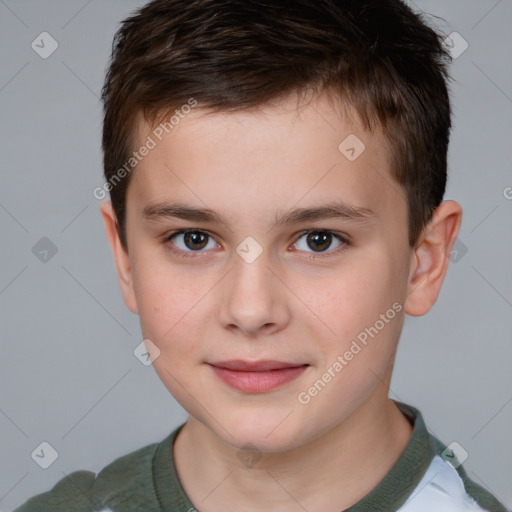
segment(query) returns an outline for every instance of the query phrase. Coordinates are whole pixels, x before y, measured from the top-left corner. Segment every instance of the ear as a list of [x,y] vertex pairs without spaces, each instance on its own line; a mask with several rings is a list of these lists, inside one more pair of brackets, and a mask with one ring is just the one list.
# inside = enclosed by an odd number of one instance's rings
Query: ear
[[127,251],[123,246],[119,234],[119,228],[116,215],[113,209],[111,201],[105,201],[101,203],[100,208],[103,218],[107,235],[113,254],[121,289],[125,303],[129,310],[138,315],[138,310],[134,291],[132,270],[129,256]]
[[420,316],[426,314],[436,301],[447,271],[451,250],[459,231],[462,219],[462,208],[458,202],[449,200],[442,202],[435,211],[430,222],[425,228],[412,256],[411,270],[409,277],[408,291],[404,306],[404,312],[412,316]]

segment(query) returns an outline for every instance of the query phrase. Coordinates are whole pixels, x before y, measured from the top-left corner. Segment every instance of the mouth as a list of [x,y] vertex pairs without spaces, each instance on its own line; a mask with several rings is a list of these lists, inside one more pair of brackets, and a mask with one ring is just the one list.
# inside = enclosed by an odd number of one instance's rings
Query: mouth
[[298,363],[266,360],[253,362],[240,360],[232,360],[230,361],[221,361],[213,363],[208,363],[217,377],[229,386],[243,392],[250,393],[260,393],[270,391],[282,386],[300,376],[310,365]]

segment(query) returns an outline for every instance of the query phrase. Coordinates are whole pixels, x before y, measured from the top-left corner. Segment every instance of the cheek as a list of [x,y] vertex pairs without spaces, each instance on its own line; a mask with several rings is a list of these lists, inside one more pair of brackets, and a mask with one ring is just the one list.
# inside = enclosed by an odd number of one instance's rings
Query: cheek
[[153,362],[154,369],[169,392],[181,403],[186,403],[190,398],[185,390],[191,388],[191,383],[196,381],[198,376],[193,373],[197,370],[198,351],[199,341],[202,336],[198,326],[202,325],[198,318],[203,314],[201,298],[204,294],[204,289],[195,290],[188,278],[175,275],[167,275],[161,272],[153,266],[146,272],[139,272],[136,285],[136,291],[139,309],[140,321],[143,337],[152,341],[160,351],[158,356]]
[[[310,283],[299,292],[308,297],[306,303],[312,313],[309,323],[312,335],[316,334],[318,347],[324,356],[319,362],[327,368],[335,362],[338,356],[342,356],[348,351],[347,357],[352,359],[347,366],[381,369],[387,365],[395,346],[403,316],[400,312],[400,296],[396,291],[396,275],[395,266],[390,255],[376,249],[353,264],[347,266],[333,278],[324,282],[318,281],[319,286],[313,289]],[[352,364],[357,360],[359,364]]]
[[309,296],[312,310],[318,312],[318,316],[326,319],[326,322],[336,334],[353,333],[353,329],[362,328],[378,319],[380,313],[384,313],[398,297],[394,297],[393,288],[393,271],[391,265],[384,254],[375,253],[367,257],[361,257],[357,263],[347,266],[320,285],[311,288],[311,282],[307,285],[310,289],[308,293],[305,285],[303,292]]
[[167,265],[162,264],[157,261],[152,261],[154,263],[136,267],[134,274],[134,286],[139,312],[141,326],[144,337],[152,340],[163,353],[191,351],[195,340],[193,325],[198,325],[197,316],[201,310],[201,299],[204,294],[204,286],[200,286],[200,281],[192,279],[183,272],[178,272]]

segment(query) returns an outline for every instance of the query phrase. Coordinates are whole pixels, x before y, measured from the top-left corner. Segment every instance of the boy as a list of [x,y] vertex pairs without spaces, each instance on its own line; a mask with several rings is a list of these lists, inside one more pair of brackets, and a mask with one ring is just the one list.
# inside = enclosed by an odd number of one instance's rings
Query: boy
[[97,474],[80,470],[59,481],[53,489],[30,499],[16,511],[262,511],[506,511],[496,498],[468,478],[454,451],[427,432],[421,413],[415,407],[388,399],[392,368],[405,315],[424,316],[436,301],[448,267],[448,257],[462,221],[462,208],[454,201],[443,201],[450,122],[447,59],[441,38],[400,0],[301,0],[270,3],[256,0],[155,0],[140,9],[116,34],[113,57],[102,93],[105,109],[103,144],[106,185],[94,195],[111,194],[101,208],[125,303],[140,319],[149,358],[166,387],[189,413],[189,419],[160,443],[151,444],[114,461]]

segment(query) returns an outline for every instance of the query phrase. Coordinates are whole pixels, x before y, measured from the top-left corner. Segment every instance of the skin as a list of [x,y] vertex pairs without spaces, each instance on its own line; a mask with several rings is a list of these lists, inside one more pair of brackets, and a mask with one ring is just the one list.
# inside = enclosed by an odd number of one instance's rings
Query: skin
[[[122,247],[110,201],[102,202],[101,209],[126,306],[140,317],[143,335],[161,351],[152,363],[163,383],[190,415],[173,448],[178,475],[187,495],[200,512],[273,510],[278,511],[338,512],[354,504],[372,490],[392,468],[409,442],[413,427],[388,396],[393,363],[405,315],[425,315],[436,301],[448,267],[450,251],[461,225],[462,209],[456,201],[443,201],[414,249],[408,247],[405,193],[391,176],[388,151],[383,133],[363,131],[355,116],[344,116],[324,94],[298,105],[295,96],[251,112],[207,114],[196,107],[136,166],[127,194],[127,251]],[[296,379],[275,390],[261,393],[245,393],[226,386],[205,363],[230,359],[291,361],[311,365]],[[333,218],[271,228],[274,213],[298,207],[320,206],[335,199],[374,210],[378,217],[369,222]],[[308,390],[349,347],[358,334],[374,324],[396,301],[403,307],[325,387],[305,405],[298,401],[298,393]],[[229,224],[188,221],[171,218],[148,221],[141,214],[147,204],[176,201],[216,211],[228,217]],[[350,236],[351,243],[336,253],[342,243],[333,236],[319,250],[302,232],[312,228]],[[365,143],[365,150],[351,162],[337,148],[350,133]],[[163,237],[186,227],[209,233],[199,250],[182,235],[166,243]],[[249,236],[256,240],[263,252],[249,264],[235,250]],[[138,136],[142,145],[153,128],[140,117]],[[181,250],[192,257],[182,258],[170,249]],[[246,463],[240,455],[253,455],[252,463]]]

